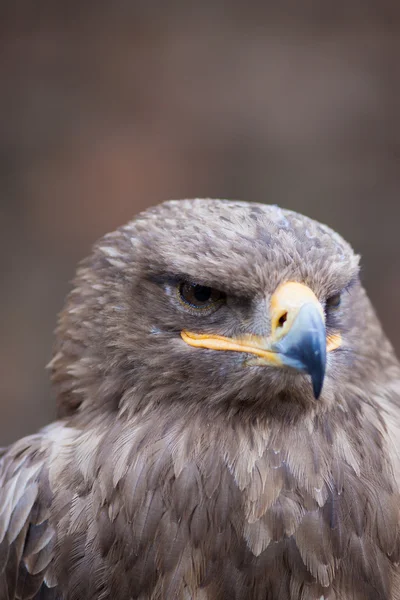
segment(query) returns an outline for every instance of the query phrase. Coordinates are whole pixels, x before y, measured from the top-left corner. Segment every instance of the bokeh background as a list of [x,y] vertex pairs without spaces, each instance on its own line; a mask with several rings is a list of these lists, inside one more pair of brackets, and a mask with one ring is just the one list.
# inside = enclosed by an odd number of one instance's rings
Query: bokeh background
[[325,0],[293,0],[254,2],[115,0],[109,2],[1,0],[0,9],[0,239],[1,245],[0,446],[47,423],[54,415],[54,400],[44,367],[51,356],[54,327],[76,265],[99,236],[130,219],[138,211],[166,199],[199,196],[234,198],[280,204],[326,222],[343,234],[363,256],[363,278],[393,344],[400,351],[400,167],[400,3],[395,0],[347,0],[344,4]]

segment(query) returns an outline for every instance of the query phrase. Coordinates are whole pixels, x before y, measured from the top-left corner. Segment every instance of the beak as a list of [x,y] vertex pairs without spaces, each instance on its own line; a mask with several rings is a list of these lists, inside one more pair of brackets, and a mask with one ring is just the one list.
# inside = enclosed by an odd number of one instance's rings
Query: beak
[[271,349],[280,356],[283,364],[297,370],[307,372],[311,377],[315,399],[318,398],[321,392],[325,375],[326,363],[326,334],[324,321],[315,305],[311,303],[306,303],[300,309],[288,333],[279,341],[271,345]]
[[250,364],[262,366],[289,367],[299,371],[308,373],[311,377],[315,399],[319,397],[322,389],[325,375],[327,353],[341,346],[341,334],[332,335],[327,339],[326,335],[324,311],[320,303],[310,288],[302,284],[294,282],[288,282],[278,287],[271,299],[270,307],[271,329],[271,335],[267,337],[258,336],[250,334],[237,338],[229,338],[217,335],[201,334],[184,331],[180,332],[182,339],[191,346],[217,350],[234,351],[251,354],[257,357]]

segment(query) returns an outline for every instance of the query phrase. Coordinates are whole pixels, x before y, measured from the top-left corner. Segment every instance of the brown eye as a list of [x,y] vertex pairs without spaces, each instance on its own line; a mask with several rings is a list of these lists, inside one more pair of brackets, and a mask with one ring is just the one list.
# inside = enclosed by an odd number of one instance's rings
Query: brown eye
[[341,294],[339,293],[332,296],[326,300],[326,307],[329,308],[337,308],[340,306],[341,302]]
[[178,289],[180,300],[184,303],[195,309],[208,309],[222,303],[225,299],[225,294],[213,288],[193,283],[188,283],[184,282],[179,284]]

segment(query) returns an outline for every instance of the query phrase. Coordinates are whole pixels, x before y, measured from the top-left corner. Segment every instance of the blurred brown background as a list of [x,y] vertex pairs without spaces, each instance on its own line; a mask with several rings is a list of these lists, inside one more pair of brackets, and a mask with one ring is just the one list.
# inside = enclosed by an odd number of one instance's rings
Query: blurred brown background
[[228,197],[281,204],[323,221],[340,231],[363,256],[364,280],[393,343],[400,350],[400,232],[399,110],[400,8],[399,2],[350,0],[340,6],[330,0],[291,0],[259,3],[206,1],[158,2],[151,0],[118,0],[103,2],[2,0],[0,8],[0,216],[2,250],[0,365],[0,446],[47,423],[55,414],[45,366],[51,356],[52,332],[77,261],[86,254],[97,237],[130,219],[137,211],[165,199],[198,196]]

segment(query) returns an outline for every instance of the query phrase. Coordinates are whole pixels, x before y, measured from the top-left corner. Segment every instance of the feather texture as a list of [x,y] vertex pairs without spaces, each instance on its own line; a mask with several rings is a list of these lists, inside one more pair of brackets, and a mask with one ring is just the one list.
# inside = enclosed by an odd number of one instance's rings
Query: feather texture
[[[0,454],[0,600],[400,600],[400,459],[400,367],[357,278],[358,259],[346,242],[325,226],[280,208],[236,202],[195,200],[167,203],[141,214],[132,223],[104,237],[81,267],[58,327],[57,349],[50,366],[59,401],[59,420],[37,434],[21,440]],[[321,303],[355,280],[333,322],[342,329],[343,347],[329,355],[325,382],[320,400],[316,402],[306,375],[280,369],[257,367],[238,353],[189,348],[179,336],[183,328],[234,337],[247,332],[266,336],[270,328],[267,306],[271,294],[284,281],[299,281],[311,287]],[[182,279],[220,288],[228,298],[218,311],[201,317],[177,301],[176,286]]]

